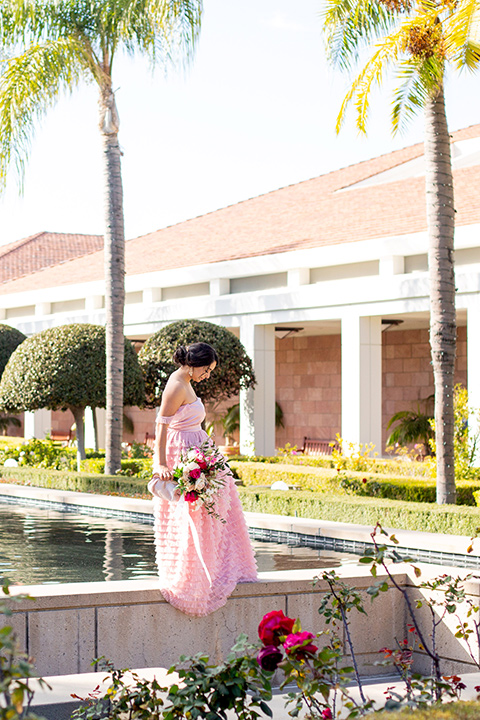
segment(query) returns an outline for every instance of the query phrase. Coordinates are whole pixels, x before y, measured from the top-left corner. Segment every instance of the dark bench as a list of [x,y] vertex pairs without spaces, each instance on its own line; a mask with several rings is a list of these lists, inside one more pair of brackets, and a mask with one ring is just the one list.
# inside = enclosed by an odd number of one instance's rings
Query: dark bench
[[332,455],[333,449],[339,449],[339,445],[336,441],[324,439],[312,438],[305,436],[302,449],[303,454],[311,456],[326,455]]

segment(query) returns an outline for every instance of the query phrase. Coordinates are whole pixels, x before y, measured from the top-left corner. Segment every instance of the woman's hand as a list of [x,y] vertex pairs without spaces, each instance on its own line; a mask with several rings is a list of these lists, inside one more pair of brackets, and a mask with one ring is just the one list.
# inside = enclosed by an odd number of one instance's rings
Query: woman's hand
[[168,467],[164,465],[158,465],[153,474],[152,479],[157,478],[164,481],[169,481],[173,479],[172,473]]

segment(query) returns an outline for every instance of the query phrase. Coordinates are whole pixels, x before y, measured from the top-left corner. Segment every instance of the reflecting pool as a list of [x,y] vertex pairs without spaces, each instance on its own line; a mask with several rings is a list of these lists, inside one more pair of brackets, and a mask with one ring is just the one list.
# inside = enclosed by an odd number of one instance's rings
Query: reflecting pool
[[[155,555],[153,541],[153,527],[140,523],[123,521],[116,519],[58,512],[54,510],[0,503],[0,576],[7,576],[14,584],[54,584],[70,582],[85,582],[144,579],[156,577]],[[259,572],[338,566],[347,562],[356,562],[359,557],[351,553],[345,553],[253,540]]]

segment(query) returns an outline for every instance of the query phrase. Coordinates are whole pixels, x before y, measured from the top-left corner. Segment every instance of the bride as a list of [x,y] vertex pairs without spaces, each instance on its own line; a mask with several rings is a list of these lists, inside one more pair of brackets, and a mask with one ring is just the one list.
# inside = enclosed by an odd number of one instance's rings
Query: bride
[[[190,503],[178,503],[172,472],[184,449],[200,445],[209,438],[200,425],[205,417],[203,402],[197,397],[192,385],[210,377],[219,362],[215,348],[206,343],[198,342],[187,346],[178,346],[172,359],[179,367],[170,376],[165,387],[156,426],[153,475],[148,487],[154,498],[154,524],[156,555],[161,591],[166,600],[184,613],[195,616],[206,615],[223,606],[238,582],[248,582],[257,580],[256,564],[238,494],[231,471],[216,496],[215,515],[209,514],[203,506],[194,509]],[[227,522],[220,522],[218,515]]]

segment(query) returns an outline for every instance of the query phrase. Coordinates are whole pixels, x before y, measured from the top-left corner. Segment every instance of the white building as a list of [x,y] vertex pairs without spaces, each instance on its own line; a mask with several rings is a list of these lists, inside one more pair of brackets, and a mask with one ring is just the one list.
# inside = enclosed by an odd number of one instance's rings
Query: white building
[[[237,333],[253,360],[258,384],[251,397],[242,400],[243,406],[253,401],[253,423],[242,416],[241,442],[243,449],[265,455],[284,443],[301,444],[304,436],[333,439],[338,431],[347,440],[384,446],[386,421],[397,410],[410,408],[434,391],[428,344],[429,311],[423,146],[417,145],[260,196],[127,242],[125,335],[139,343],[169,322],[193,316],[223,325]],[[0,320],[30,334],[50,326],[72,322],[104,323],[103,252],[93,249],[83,251],[77,247],[73,259],[45,261],[43,270],[27,264],[21,277],[10,276],[0,284]],[[477,189],[480,179],[480,125],[452,134],[457,220],[455,247],[458,334],[457,381],[467,384],[472,404],[480,408],[480,374],[477,370],[480,340],[480,206]],[[136,438],[142,440],[146,429],[153,430],[153,413],[135,414]],[[274,399],[284,410],[285,428],[274,433]],[[39,413],[44,425],[61,421]]]

